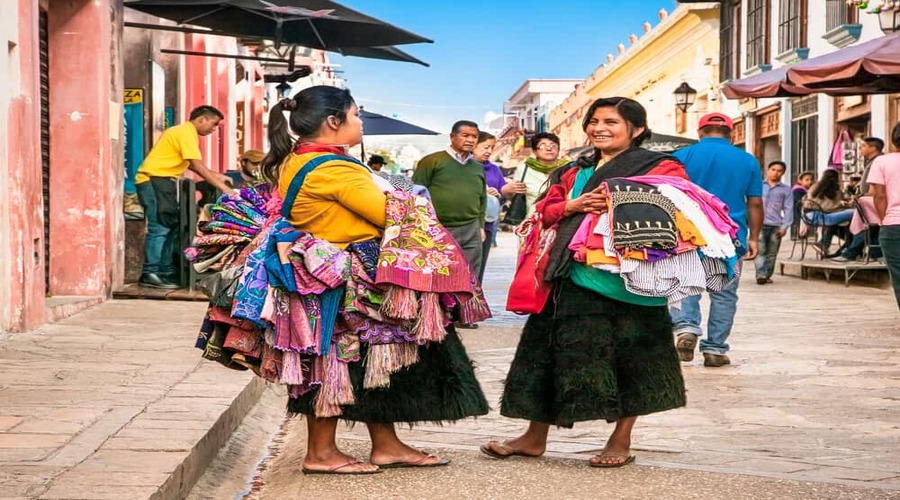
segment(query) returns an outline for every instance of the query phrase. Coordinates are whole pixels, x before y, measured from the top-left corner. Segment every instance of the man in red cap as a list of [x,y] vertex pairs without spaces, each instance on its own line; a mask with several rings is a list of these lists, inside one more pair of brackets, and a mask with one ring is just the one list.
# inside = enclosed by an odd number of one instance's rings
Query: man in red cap
[[[753,156],[731,144],[733,122],[728,116],[721,113],[709,113],[700,118],[698,143],[675,152],[674,156],[684,164],[691,180],[723,201],[729,207],[729,214],[739,227],[736,246],[745,260],[753,260],[758,252],[758,239],[763,221],[762,186],[761,167]],[[730,364],[727,340],[730,334],[736,310],[738,281],[736,281],[719,292],[710,292],[710,310],[707,325],[707,338],[700,340],[700,351],[704,357],[704,366],[718,367]],[[700,296],[696,294],[670,306],[679,357],[682,361],[692,361],[698,338],[702,336],[700,301]],[[740,270],[741,263],[739,259],[735,263],[736,271]]]

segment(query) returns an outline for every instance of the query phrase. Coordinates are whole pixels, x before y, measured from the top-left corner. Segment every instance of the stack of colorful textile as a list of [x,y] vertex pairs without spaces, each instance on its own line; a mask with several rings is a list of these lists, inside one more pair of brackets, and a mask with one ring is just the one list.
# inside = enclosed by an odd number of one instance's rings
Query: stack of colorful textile
[[675,177],[646,175],[627,178],[608,179],[602,186],[608,195],[609,211],[599,216],[591,214],[586,217],[569,246],[577,262],[621,276],[627,291],[644,297],[665,297],[671,303],[707,290],[718,291],[739,276],[738,260],[744,252],[736,238],[738,227],[728,216],[728,208],[722,201],[689,181]]
[[216,204],[205,206],[201,213],[196,235],[191,246],[184,251],[187,258],[192,264],[197,272],[220,271],[233,263],[241,252],[259,233],[268,216],[265,208],[270,199],[268,184],[240,188],[239,196],[222,195]]
[[[281,210],[269,204],[271,216],[235,265],[232,282],[218,287],[224,297],[211,297],[211,305],[196,344],[206,356],[233,368],[250,369],[268,381],[287,385],[293,398],[318,388],[314,412],[321,417],[341,415],[341,406],[354,404],[348,363],[365,362],[364,388],[389,387],[391,374],[418,361],[419,347],[430,342],[441,342],[455,314],[464,321],[481,321],[491,315],[457,244],[438,222],[430,203],[425,198],[397,191],[387,193],[387,225],[383,241],[373,240],[350,244],[345,250],[310,234],[295,230],[285,218],[274,216]],[[231,307],[222,307],[231,296]]]

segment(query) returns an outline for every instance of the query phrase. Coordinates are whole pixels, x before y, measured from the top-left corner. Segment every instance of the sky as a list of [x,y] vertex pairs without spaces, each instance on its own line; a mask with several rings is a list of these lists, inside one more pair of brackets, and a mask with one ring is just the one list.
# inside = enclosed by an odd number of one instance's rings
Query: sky
[[428,68],[417,64],[330,55],[331,62],[339,65],[357,102],[368,110],[402,119],[439,132],[447,132],[454,121],[464,118],[481,124],[487,111],[500,112],[503,104],[528,78],[585,79],[604,61],[608,53],[617,54],[617,43],[628,45],[628,36],[633,33],[641,36],[645,20],[655,26],[659,23],[658,12],[662,7],[671,13],[676,7],[676,0],[560,0],[556,1],[510,0],[339,0],[343,5],[433,40],[433,44],[402,45],[398,47],[432,65]]

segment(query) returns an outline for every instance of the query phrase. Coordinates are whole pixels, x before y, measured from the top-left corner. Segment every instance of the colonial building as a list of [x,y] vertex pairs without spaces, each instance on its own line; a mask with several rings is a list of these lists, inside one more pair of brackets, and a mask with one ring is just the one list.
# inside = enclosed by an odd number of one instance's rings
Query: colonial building
[[[707,2],[681,5],[669,15],[664,9],[659,12],[659,22],[655,27],[645,22],[640,36],[632,34],[626,43],[618,44],[616,54],[608,54],[605,61],[549,115],[550,129],[562,138],[564,149],[573,149],[587,144],[582,128],[583,114],[591,102],[601,97],[623,96],[634,99],[642,103],[648,111],[648,126],[655,132],[672,136],[696,137],[696,125],[701,114],[711,111],[723,111],[718,88],[719,4]],[[696,89],[696,102],[686,112],[676,107],[675,91],[683,82]]]
[[503,105],[503,116],[501,120],[504,126],[498,136],[498,146],[493,155],[495,159],[502,162],[507,168],[516,165],[530,155],[529,139],[534,133],[548,131],[549,112],[571,93],[583,81],[576,79],[528,79],[519,87]]
[[[877,16],[865,13],[845,0],[721,0],[720,35],[721,39],[719,84],[769,72],[775,77],[785,68],[805,59],[835,52],[845,47],[883,36]],[[827,167],[833,144],[844,132],[856,139],[866,136],[886,137],[900,107],[896,96],[872,95],[832,97],[822,93],[792,98],[744,98],[737,100],[739,114],[733,115],[742,125],[736,129],[736,143],[740,143],[764,164],[775,159],[784,159],[789,163],[791,180],[805,170],[820,171]]]

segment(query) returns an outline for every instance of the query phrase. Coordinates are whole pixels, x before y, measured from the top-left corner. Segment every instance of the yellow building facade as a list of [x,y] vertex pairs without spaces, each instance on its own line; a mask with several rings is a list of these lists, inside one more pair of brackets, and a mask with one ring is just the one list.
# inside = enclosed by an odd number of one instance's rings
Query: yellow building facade
[[[731,115],[737,114],[736,103],[725,103],[721,97],[718,82],[719,40],[719,3],[702,3],[680,4],[670,16],[664,9],[659,12],[659,23],[652,28],[648,22],[644,24],[641,36],[631,35],[626,42],[618,45],[617,55],[607,54],[605,63],[601,65],[566,99],[549,113],[548,128],[559,136],[564,151],[586,145],[586,139],[581,126],[587,108],[596,98],[616,96],[629,97],[642,103],[648,111],[648,126],[655,132],[668,135],[696,138],[696,126],[701,115],[713,111],[719,111]],[[697,91],[696,103],[684,113],[676,108],[674,91],[684,81]]]

